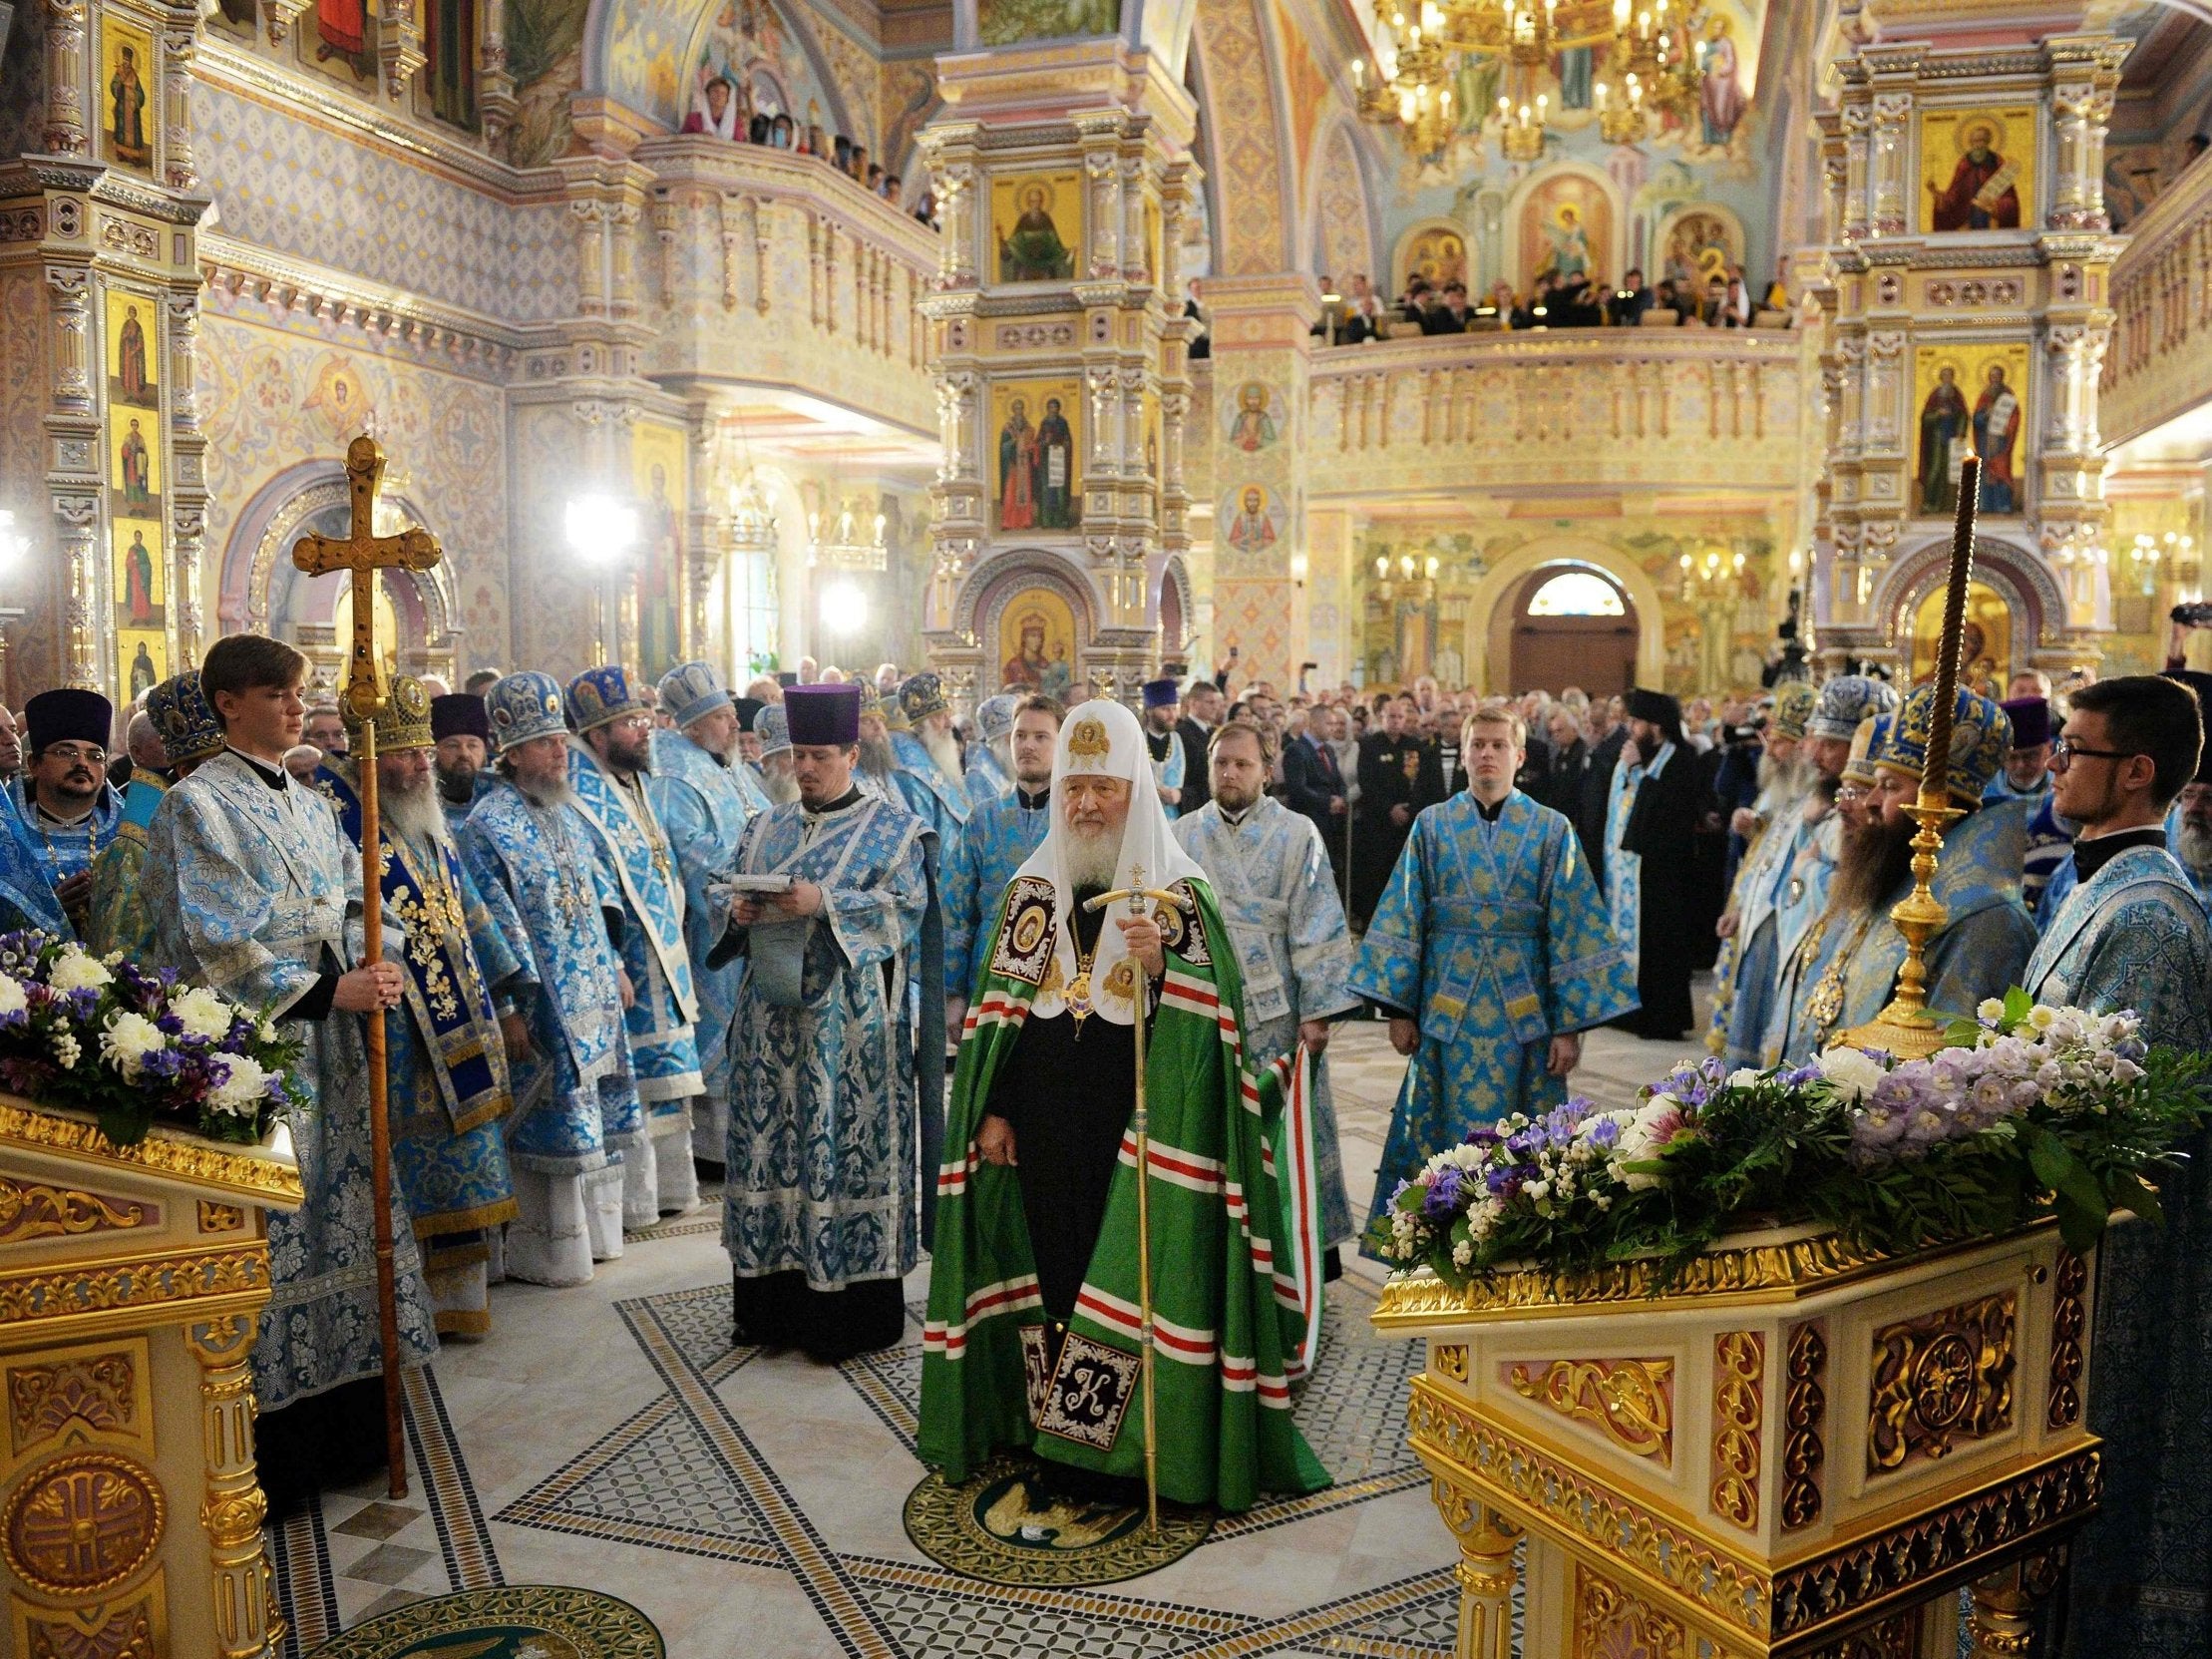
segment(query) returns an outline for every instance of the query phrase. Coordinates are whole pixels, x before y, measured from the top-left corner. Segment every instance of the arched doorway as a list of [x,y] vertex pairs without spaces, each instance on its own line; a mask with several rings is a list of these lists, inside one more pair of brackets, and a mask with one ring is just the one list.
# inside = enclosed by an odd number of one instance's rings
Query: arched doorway
[[1509,690],[1559,690],[1571,684],[1603,696],[1627,691],[1636,681],[1639,622],[1634,606],[1618,582],[1600,568],[1576,561],[1543,565],[1525,576],[1514,594]]

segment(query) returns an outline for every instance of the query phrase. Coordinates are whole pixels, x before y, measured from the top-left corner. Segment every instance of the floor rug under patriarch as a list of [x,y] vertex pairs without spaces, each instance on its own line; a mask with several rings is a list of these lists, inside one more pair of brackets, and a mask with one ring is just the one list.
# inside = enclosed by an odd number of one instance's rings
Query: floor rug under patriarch
[[635,1607],[613,1597],[580,1588],[552,1585],[515,1585],[467,1591],[420,1600],[367,1620],[310,1652],[307,1659],[665,1659],[665,1646],[657,1628]]
[[908,1536],[919,1549],[945,1568],[998,1585],[1064,1589],[1118,1582],[1164,1568],[1204,1543],[1216,1520],[1212,1510],[1162,1502],[1157,1533],[1148,1528],[1144,1506],[1070,1501],[1044,1489],[1034,1460],[999,1456],[956,1486],[932,1473],[910,1493],[903,1515]]

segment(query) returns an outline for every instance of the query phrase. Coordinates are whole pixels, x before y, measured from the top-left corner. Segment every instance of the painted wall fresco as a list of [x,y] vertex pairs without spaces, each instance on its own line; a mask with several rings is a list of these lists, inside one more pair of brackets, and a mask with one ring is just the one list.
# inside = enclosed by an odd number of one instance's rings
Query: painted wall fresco
[[104,12],[100,24],[101,49],[99,85],[100,156],[107,162],[151,174],[154,159],[158,114],[156,58],[150,33],[112,12]]
[[2026,341],[2011,342],[1950,342],[1916,347],[1914,361],[1918,443],[1915,475],[1916,507],[1923,516],[1949,517],[1957,508],[1961,463],[1970,450],[1985,459],[1978,511],[1988,516],[2025,512],[2029,348]]
[[1079,424],[1082,412],[1081,382],[1070,377],[997,382],[991,388],[991,427],[994,455],[994,523],[1001,532],[1074,530],[1079,527],[1082,501],[1079,473]]
[[1071,277],[1082,236],[1083,188],[1080,174],[1071,170],[993,177],[990,190],[991,239],[996,252],[995,279],[1002,282],[1056,280]]
[[653,680],[676,664],[679,659],[679,620],[684,584],[681,542],[686,504],[688,439],[682,430],[654,423],[639,423],[631,432],[631,490],[637,502],[640,534],[636,555],[639,668]]
[[1921,229],[1928,232],[2019,228],[2036,223],[2034,147],[2041,118],[2035,106],[1923,109],[1920,113]]
[[[351,437],[369,425],[387,452],[389,485],[416,503],[443,546],[469,656],[475,662],[511,663],[508,511],[510,472],[503,394],[494,386],[359,349],[359,336],[294,334],[210,311],[202,322],[198,387],[202,426],[207,436],[206,615],[214,618],[217,594],[228,560],[251,558],[252,548],[232,545],[239,516],[265,486],[304,462],[337,463]],[[532,615],[560,610],[560,596],[547,589],[542,571],[514,574],[513,590],[530,594]],[[562,545],[555,534],[531,544],[549,550]]]
[[[570,136],[568,97],[581,86],[587,0],[510,0],[506,15],[509,69],[516,82],[518,106],[511,142],[513,160],[520,166],[536,166],[564,153]],[[619,37],[642,53],[655,49],[669,60],[664,73],[669,83],[661,104],[672,109],[676,95],[673,55],[678,43],[673,40],[647,42],[632,36]]]
[[695,55],[692,86],[686,91],[695,113],[707,79],[719,75],[745,88],[750,108],[768,116],[788,113],[802,128],[811,122],[828,126],[830,103],[800,40],[782,13],[766,0],[725,0],[710,13]]

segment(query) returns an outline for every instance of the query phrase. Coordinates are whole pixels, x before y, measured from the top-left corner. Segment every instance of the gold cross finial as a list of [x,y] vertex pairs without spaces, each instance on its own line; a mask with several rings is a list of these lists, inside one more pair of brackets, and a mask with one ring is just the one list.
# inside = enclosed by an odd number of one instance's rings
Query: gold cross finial
[[374,529],[374,508],[386,460],[376,442],[364,432],[349,445],[347,460],[350,502],[349,535],[342,540],[309,534],[294,544],[294,565],[308,576],[351,572],[353,593],[352,637],[344,696],[359,721],[373,720],[384,712],[388,690],[374,636],[374,577],[380,569],[428,570],[441,562],[439,542],[426,530],[411,527],[396,535],[378,536]]

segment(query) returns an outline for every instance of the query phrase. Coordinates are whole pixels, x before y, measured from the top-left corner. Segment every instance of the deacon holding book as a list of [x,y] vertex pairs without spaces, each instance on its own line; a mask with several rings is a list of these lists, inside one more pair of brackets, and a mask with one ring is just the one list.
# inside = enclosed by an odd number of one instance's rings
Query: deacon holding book
[[907,1011],[911,984],[925,1008],[942,1003],[941,947],[930,880],[930,828],[904,807],[863,793],[853,780],[859,742],[860,687],[851,683],[790,686],[783,702],[800,799],[757,813],[745,827],[732,871],[714,891],[727,919],[707,966],[748,958],[729,1038],[731,1065],[723,1237],[732,1262],[736,1341],[797,1348],[822,1363],[897,1345],[906,1323],[901,1280],[919,1261],[919,1179],[935,1161],[930,1119],[941,1121],[941,1060],[932,1020],[921,1067]]
[[[1256,1079],[1244,1071],[1242,994],[1233,941],[1201,869],[1171,835],[1144,730],[1121,704],[1099,699],[1070,711],[1056,740],[1050,831],[1001,898],[991,923],[954,1076],[924,1337],[920,1456],[959,1482],[1001,1448],[1036,1453],[1067,1497],[1131,1499],[1146,1463],[1145,1419],[1157,1425],[1157,1492],[1172,1500],[1246,1510],[1263,1490],[1306,1492],[1328,1478],[1292,1424],[1287,1373],[1299,1341],[1277,1295],[1296,1295],[1275,1264],[1290,1262],[1269,1142],[1281,1066]],[[1149,1177],[1141,1211],[1133,1114],[1139,1053],[1145,1053]],[[1140,1408],[1143,1327],[1154,1328],[1155,1413]],[[1167,892],[1171,900],[1098,909],[1085,902],[1125,888]]]

